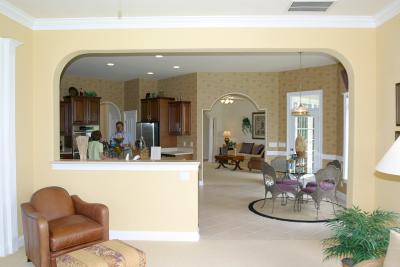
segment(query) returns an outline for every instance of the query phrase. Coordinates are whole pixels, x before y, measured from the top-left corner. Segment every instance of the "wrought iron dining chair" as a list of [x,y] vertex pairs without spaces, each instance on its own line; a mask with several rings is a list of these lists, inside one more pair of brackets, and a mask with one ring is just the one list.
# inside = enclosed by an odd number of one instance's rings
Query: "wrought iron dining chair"
[[271,196],[272,202],[272,214],[274,211],[275,201],[278,196],[282,194],[282,201],[283,201],[282,205],[287,204],[288,192],[296,196],[299,186],[298,181],[288,180],[278,180],[277,178],[275,169],[270,165],[264,161],[262,171],[263,175],[263,179],[265,188],[265,193],[264,202],[262,208],[264,207],[267,199],[268,192],[270,192],[272,197]]
[[320,170],[315,174],[316,182],[311,182],[307,183],[306,187],[302,188],[296,196],[296,201],[299,205],[300,209],[300,203],[303,198],[304,194],[311,196],[315,204],[317,213],[317,219],[319,215],[320,204],[323,199],[328,199],[332,204],[333,210],[336,215],[335,206],[337,202],[336,193],[336,188],[339,181],[341,174],[341,170],[332,165],[328,165],[328,166]]

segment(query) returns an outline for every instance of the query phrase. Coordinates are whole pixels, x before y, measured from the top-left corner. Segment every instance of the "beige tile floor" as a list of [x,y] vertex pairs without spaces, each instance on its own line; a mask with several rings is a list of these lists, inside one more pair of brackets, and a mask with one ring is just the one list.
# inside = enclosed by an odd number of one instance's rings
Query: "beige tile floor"
[[[146,252],[148,267],[205,267],[294,267],[338,267],[342,265],[337,261],[323,261],[321,251],[320,240],[329,234],[327,229],[321,224],[291,223],[273,220],[258,216],[250,212],[247,207],[251,201],[263,197],[263,187],[260,173],[251,174],[245,171],[235,172],[228,170],[215,170],[215,165],[205,164],[205,185],[200,188],[200,201],[199,222],[201,238],[199,242],[166,242],[132,241],[127,242]],[[32,267],[32,263],[26,263],[24,251],[20,249],[17,253],[0,259],[0,267]]]
[[250,202],[264,197],[264,190],[261,172],[233,171],[230,169],[215,169],[216,163],[204,163],[204,186],[200,187],[199,227],[201,239],[208,240],[314,240],[321,240],[329,235],[328,229],[321,223],[298,223],[275,220],[259,216],[249,211],[248,206]]

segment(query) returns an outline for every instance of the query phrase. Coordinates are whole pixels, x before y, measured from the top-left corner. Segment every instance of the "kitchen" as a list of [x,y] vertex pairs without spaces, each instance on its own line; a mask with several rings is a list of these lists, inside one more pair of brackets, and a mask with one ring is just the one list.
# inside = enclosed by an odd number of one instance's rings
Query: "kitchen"
[[[89,68],[92,72],[88,74],[88,68],[81,66],[89,64],[85,61],[93,61],[93,57],[82,58],[75,61],[66,68],[60,82],[60,159],[80,159],[75,138],[80,135],[89,135],[96,130],[101,130],[103,137],[108,143],[115,131],[115,123],[122,120],[125,124],[125,130],[132,138],[132,152],[129,156],[131,160],[138,153],[143,160],[149,159],[149,149],[143,149],[143,143],[148,148],[152,146],[161,146],[162,159],[172,160],[193,160],[196,147],[196,87],[196,74],[183,74],[178,71],[173,72],[167,77],[158,78],[146,73],[145,77],[132,74],[119,75],[123,70],[114,68],[123,65],[123,60],[133,60],[125,57],[101,58],[102,64],[96,64],[96,68]],[[114,156],[110,152],[111,158],[125,159],[125,155]],[[116,63],[110,67],[111,60]],[[151,59],[155,56],[145,56]],[[133,79],[126,78],[134,76]]]

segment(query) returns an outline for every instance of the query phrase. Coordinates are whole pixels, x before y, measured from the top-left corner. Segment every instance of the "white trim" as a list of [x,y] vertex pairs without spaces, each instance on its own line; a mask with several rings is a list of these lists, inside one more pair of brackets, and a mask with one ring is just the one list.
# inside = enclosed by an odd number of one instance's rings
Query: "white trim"
[[383,9],[374,16],[375,20],[376,27],[378,27],[385,23],[387,21],[394,17],[400,13],[400,0],[396,0],[389,4]]
[[51,162],[52,170],[58,170],[73,171],[77,170],[84,171],[90,170],[91,171],[99,170],[112,171],[198,171],[200,163],[193,161],[128,161],[86,161],[72,160],[66,161],[55,161]]
[[322,154],[322,160],[336,160],[343,161],[343,156],[331,154]]
[[227,27],[242,28],[253,27],[294,28],[375,28],[375,22],[373,17],[369,16],[329,16],[283,15],[281,16],[157,16],[125,17],[120,19],[113,17],[75,18],[37,19],[35,19],[33,29],[36,30],[65,30],[88,29],[115,29],[138,28],[223,28]]
[[16,176],[16,148],[15,103],[15,99],[16,53],[16,49],[21,43],[15,40],[7,38],[0,38],[0,145],[2,152],[0,155],[0,230],[0,256],[5,256],[14,253],[18,248],[18,228]]
[[396,0],[388,5],[382,10],[376,14],[371,16],[305,15],[276,15],[254,16],[151,16],[129,17],[118,18],[116,17],[96,17],[74,18],[36,18],[19,8],[5,0],[0,0],[0,13],[33,30],[69,30],[92,29],[115,29],[138,28],[221,28],[229,27],[242,28],[252,27],[292,28],[376,28],[395,16],[400,13],[400,0]]
[[18,248],[20,248],[24,247],[24,235],[23,235],[19,237],[18,240]]
[[35,18],[8,2],[4,0],[0,0],[0,13],[15,21],[28,28],[33,29]]
[[288,152],[286,151],[270,151],[269,149],[266,153],[267,156],[287,156],[288,154]]
[[198,242],[200,238],[199,232],[167,232],[145,231],[120,231],[110,230],[110,239],[129,240],[136,240],[159,241],[177,241],[194,242]]

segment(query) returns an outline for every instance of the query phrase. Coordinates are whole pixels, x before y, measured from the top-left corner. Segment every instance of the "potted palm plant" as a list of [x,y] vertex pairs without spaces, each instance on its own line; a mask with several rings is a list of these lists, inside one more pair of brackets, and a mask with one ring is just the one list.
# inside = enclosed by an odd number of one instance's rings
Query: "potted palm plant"
[[364,211],[357,207],[349,208],[337,213],[336,218],[326,223],[332,232],[332,236],[322,241],[325,259],[338,258],[342,259],[343,267],[377,267],[383,265],[383,261],[389,242],[390,230],[399,231],[399,214],[378,209],[370,213]]

